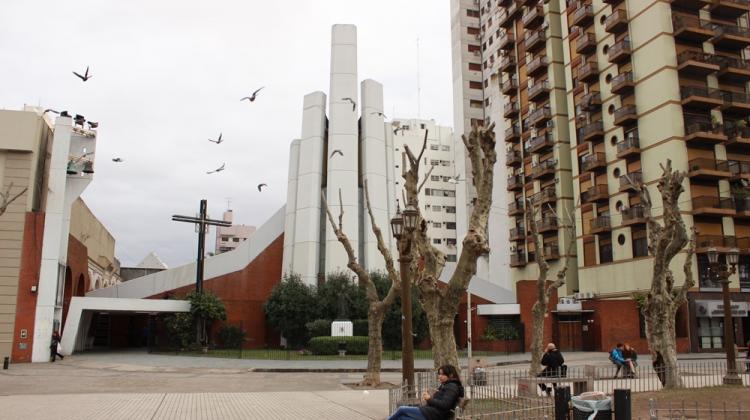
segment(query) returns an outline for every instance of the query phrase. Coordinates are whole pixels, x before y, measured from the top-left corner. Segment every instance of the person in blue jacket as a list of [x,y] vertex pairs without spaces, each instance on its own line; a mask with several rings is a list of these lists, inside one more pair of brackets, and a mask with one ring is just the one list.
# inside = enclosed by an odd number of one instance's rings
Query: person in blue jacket
[[621,343],[617,343],[616,347],[610,352],[610,359],[617,367],[616,374],[615,372],[614,378],[616,378],[621,368],[624,368],[623,377],[631,377],[634,371],[633,369],[632,362],[628,359],[624,359],[623,353],[624,345]]

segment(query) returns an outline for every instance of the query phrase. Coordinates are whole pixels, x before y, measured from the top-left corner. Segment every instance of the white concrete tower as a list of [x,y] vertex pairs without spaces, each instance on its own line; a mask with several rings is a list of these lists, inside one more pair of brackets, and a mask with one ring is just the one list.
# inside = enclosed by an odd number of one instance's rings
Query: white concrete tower
[[[362,118],[361,123],[362,149],[362,169],[363,179],[367,181],[371,207],[377,226],[381,229],[385,245],[390,248],[391,238],[389,224],[389,217],[387,175],[388,170],[385,134],[388,128],[384,125],[383,104],[383,88],[381,83],[368,79],[361,83]],[[384,260],[377,247],[377,240],[373,232],[366,206],[363,210],[363,217],[364,266],[371,270],[385,270]]]
[[[341,194],[341,203],[344,212],[343,221],[343,228],[355,250],[359,251],[360,237],[359,217],[360,213],[358,133],[358,112],[359,108],[357,74],[357,37],[356,26],[337,24],[332,29],[330,82],[329,99],[328,153],[326,199],[336,215],[340,211],[339,190]],[[345,271],[348,260],[345,251],[337,239],[330,225],[326,222],[326,237],[325,274],[337,271]],[[330,154],[337,149],[343,154],[330,158]]]
[[298,139],[293,141],[290,147],[290,155],[289,160],[287,196],[285,210],[285,229],[283,251],[283,263],[282,270],[284,274],[291,274],[293,267],[293,260],[295,240],[296,213],[297,209],[296,202],[299,165],[299,152],[301,140]]

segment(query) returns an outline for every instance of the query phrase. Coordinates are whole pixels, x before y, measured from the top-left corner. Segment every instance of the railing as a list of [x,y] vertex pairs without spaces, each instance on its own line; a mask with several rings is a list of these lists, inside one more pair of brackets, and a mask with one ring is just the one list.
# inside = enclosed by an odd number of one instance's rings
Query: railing
[[750,104],[750,95],[743,92],[720,91],[722,99],[726,102],[733,103]]
[[520,152],[516,150],[513,150],[506,153],[506,163],[512,163],[517,162],[521,160],[521,156]]
[[514,66],[516,65],[516,61],[514,56],[512,55],[506,55],[501,58],[500,63],[500,67],[504,69],[509,66]]
[[600,92],[594,91],[586,94],[582,96],[580,101],[580,105],[583,110],[591,110],[593,107],[601,105],[601,97]]
[[545,56],[539,56],[527,63],[527,73],[532,74],[542,67],[548,67],[548,58]]
[[551,109],[545,106],[545,107],[537,109],[530,114],[528,118],[531,124],[535,124],[540,121],[551,118]]
[[721,56],[722,57],[717,57],[720,64],[720,68],[723,70],[729,67],[740,69],[746,69],[744,70],[750,69],[750,61],[740,58]]
[[557,229],[558,225],[558,223],[557,218],[551,217],[543,217],[542,219],[536,222],[537,230],[542,231],[544,230]]
[[683,100],[689,97],[693,96],[710,98],[715,99],[722,99],[721,91],[717,89],[713,88],[692,86],[684,86],[680,88],[681,97]]
[[522,22],[524,26],[528,26],[531,21],[544,15],[543,7],[539,5],[531,8],[522,16]]
[[606,158],[605,153],[598,152],[590,155],[587,155],[582,158],[582,170],[587,171],[592,170],[592,168],[598,167],[606,164]]
[[620,176],[619,180],[620,188],[622,189],[626,188],[635,187],[643,182],[642,172],[632,172],[625,175]]
[[[738,195],[734,195],[733,198],[735,206],[736,211],[741,212],[750,212],[750,196],[742,195],[743,196]],[[750,248],[750,246],[743,246],[743,248]]]
[[611,46],[608,52],[608,58],[611,60],[620,54],[627,53],[625,54],[630,54],[631,48],[629,40],[625,39],[618,42]]
[[737,161],[733,160],[728,162],[728,169],[732,176],[750,175],[750,162],[742,161]]
[[550,88],[549,83],[546,79],[542,81],[538,82],[531,86],[528,91],[528,95],[530,99],[542,93],[543,92],[549,91]]
[[598,64],[594,61],[587,61],[582,64],[578,66],[576,73],[579,80],[583,80],[591,76],[599,74]]
[[710,121],[706,120],[685,119],[685,129],[686,135],[689,135],[702,132],[712,132],[719,128],[715,127]]
[[607,16],[605,20],[604,25],[607,31],[609,31],[610,27],[615,25],[620,22],[625,23],[627,22],[627,15],[625,10],[619,8],[615,8],[613,12],[608,16]]
[[590,226],[591,230],[607,230],[611,229],[611,220],[610,216],[600,216],[595,218],[590,221]]
[[673,24],[673,28],[674,32],[678,32],[683,29],[691,28],[696,28],[707,29],[711,30],[715,29],[715,25],[709,21],[704,19],[701,19],[696,16],[677,15],[673,15],[672,18]]
[[688,162],[688,172],[704,170],[716,171],[729,172],[729,165],[727,161],[723,160],[718,160],[711,158],[695,158]]
[[534,30],[532,31],[527,31],[524,40],[524,44],[527,49],[533,46],[538,42],[545,40],[545,30]]
[[614,112],[614,121],[618,121],[628,116],[636,117],[637,113],[635,105],[627,105],[621,107]]
[[721,35],[726,34],[744,37],[750,37],[750,28],[745,28],[735,25],[723,23],[713,23],[713,24],[709,22],[708,25],[714,29],[717,33],[717,37]]
[[504,105],[504,115],[507,115],[506,116],[510,114],[519,112],[519,106],[517,102],[509,102]]
[[511,254],[510,261],[510,265],[513,266],[518,266],[525,265],[527,262],[526,256],[522,253],[513,253],[515,254]]
[[587,20],[593,18],[593,7],[591,4],[580,7],[574,12],[572,20],[574,25],[579,25],[579,22]]
[[538,204],[546,200],[552,200],[556,199],[556,193],[554,188],[548,187],[537,193],[533,194],[530,198],[533,204]]
[[617,153],[621,153],[629,149],[635,148],[639,148],[639,139],[636,135],[625,139],[617,143]]
[[701,52],[688,50],[684,51],[677,55],[677,61],[678,65],[684,63],[688,61],[696,61],[709,64],[718,64],[719,60],[717,56],[713,54],[709,54]]
[[608,197],[608,187],[605,185],[596,185],[592,186],[582,193],[582,201],[585,202],[593,201],[599,198],[603,198]]
[[[507,94],[511,91],[518,89],[518,81],[515,79],[510,79],[505,81],[501,82],[501,89],[503,93]],[[512,103],[516,105],[516,108],[518,108],[517,104],[518,103],[514,102]],[[507,104],[506,104],[506,110],[507,108]]]
[[511,228],[509,232],[509,237],[512,238],[523,238],[526,236],[524,227],[518,227],[514,228]]
[[508,188],[521,187],[523,183],[523,176],[521,175],[515,175],[508,177],[507,182],[507,184]]
[[730,248],[736,246],[736,242],[735,237],[731,236],[715,235],[696,235],[696,249],[703,249],[712,247],[721,248]]
[[547,259],[555,259],[560,257],[559,246],[556,244],[545,244],[543,248],[544,250],[544,254]]
[[515,36],[513,32],[511,31],[505,30],[503,31],[502,31],[498,40],[499,43],[501,48],[510,42],[510,43],[515,42]]
[[708,208],[724,210],[734,210],[735,208],[734,203],[732,198],[726,198],[711,196],[701,196],[692,198],[692,206],[694,210],[701,208]]
[[548,159],[544,161],[533,167],[532,172],[532,177],[537,177],[549,170],[554,171],[558,162],[554,159]]
[[614,77],[611,81],[612,90],[615,91],[619,89],[623,85],[629,83],[633,83],[633,77],[632,72],[625,72]]
[[525,207],[523,201],[514,201],[508,205],[508,213],[511,214],[523,213]]
[[[520,131],[519,127],[515,124],[510,127],[508,127],[505,131],[505,137],[508,138],[512,138],[518,136],[520,136]],[[505,107],[507,108],[509,104],[506,104]]]
[[595,133],[603,131],[603,125],[602,121],[597,121],[588,124],[579,129],[579,137],[584,140]]
[[596,38],[594,32],[585,32],[580,35],[576,41],[576,51],[580,53],[585,50],[596,46]]
[[532,152],[538,148],[548,146],[553,146],[554,144],[551,135],[544,134],[546,135],[537,136],[532,138],[525,143],[524,147],[527,152]]
[[638,219],[642,219],[646,217],[646,209],[641,205],[637,205],[627,208],[623,208],[621,211],[623,222],[636,220]]

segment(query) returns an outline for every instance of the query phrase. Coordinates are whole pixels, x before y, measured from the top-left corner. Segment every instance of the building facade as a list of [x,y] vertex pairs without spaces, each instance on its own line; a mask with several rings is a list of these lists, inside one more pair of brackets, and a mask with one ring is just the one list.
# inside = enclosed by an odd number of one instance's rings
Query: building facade
[[73,203],[71,210],[70,235],[82,244],[86,249],[88,264],[89,287],[86,292],[100,288],[115,285],[122,281],[120,274],[120,262],[115,256],[115,238],[98,219],[82,199],[78,198]]
[[[217,254],[233,250],[243,241],[247,240],[256,230],[256,226],[240,225],[233,225],[228,227],[216,226],[216,232],[215,249],[214,253]],[[223,213],[223,221],[233,222],[233,211],[229,209]]]

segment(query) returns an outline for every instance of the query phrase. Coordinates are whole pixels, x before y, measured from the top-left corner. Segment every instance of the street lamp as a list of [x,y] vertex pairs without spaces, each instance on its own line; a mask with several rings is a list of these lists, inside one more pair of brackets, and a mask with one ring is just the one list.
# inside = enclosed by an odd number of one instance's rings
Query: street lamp
[[728,385],[742,385],[742,380],[738,375],[736,364],[734,329],[732,315],[731,301],[729,291],[730,276],[736,273],[736,269],[739,258],[739,250],[735,248],[730,249],[726,255],[726,259],[727,263],[720,263],[718,250],[712,246],[707,252],[709,263],[714,275],[721,283],[722,287],[724,314],[724,345],[726,353],[727,363],[726,373],[723,379],[723,384]]
[[399,267],[401,279],[402,332],[402,381],[407,382],[407,394],[412,398],[414,390],[414,368],[412,326],[411,289],[411,283],[407,274],[411,261],[411,246],[412,234],[416,228],[419,212],[410,202],[402,213],[398,209],[396,215],[391,221],[391,227],[394,238],[398,241],[399,261]]

